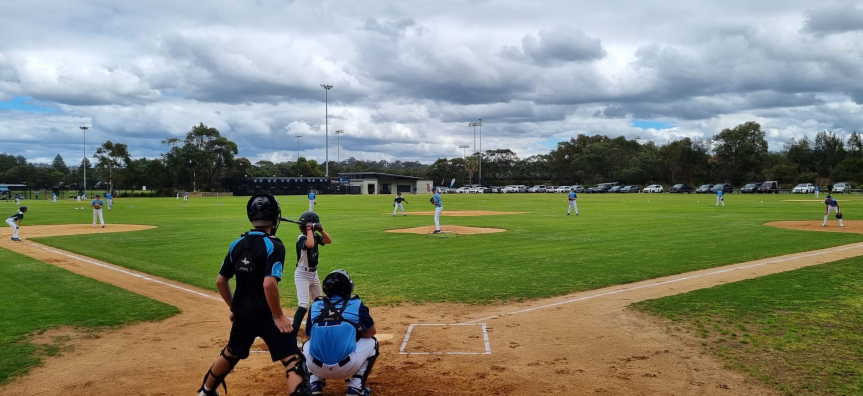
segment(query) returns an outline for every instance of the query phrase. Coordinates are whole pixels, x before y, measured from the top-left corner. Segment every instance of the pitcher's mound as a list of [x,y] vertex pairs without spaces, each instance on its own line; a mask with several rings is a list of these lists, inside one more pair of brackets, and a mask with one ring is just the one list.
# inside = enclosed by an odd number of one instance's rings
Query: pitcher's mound
[[[458,226],[441,226],[441,230],[444,232],[450,232],[462,235],[471,235],[506,232],[506,229],[476,227]],[[386,230],[386,232],[395,233],[404,233],[419,234],[423,235],[432,233],[436,228],[433,226],[420,226],[422,227],[407,228]]]
[[826,227],[821,227],[822,221],[781,221],[765,223],[764,225],[773,227],[796,230],[818,231],[831,232],[839,232],[863,234],[863,220],[845,220],[844,223],[845,227],[841,227],[833,214],[831,214]]
[[[441,216],[459,217],[480,216],[505,215],[526,214],[530,212],[510,212],[488,211],[472,211],[468,210],[458,211],[450,211],[444,210],[441,214]],[[436,213],[433,211],[418,211],[416,212],[406,212],[407,215],[427,215],[432,216]],[[389,213],[382,213],[392,215],[390,211]],[[401,215],[400,211],[397,215]]]

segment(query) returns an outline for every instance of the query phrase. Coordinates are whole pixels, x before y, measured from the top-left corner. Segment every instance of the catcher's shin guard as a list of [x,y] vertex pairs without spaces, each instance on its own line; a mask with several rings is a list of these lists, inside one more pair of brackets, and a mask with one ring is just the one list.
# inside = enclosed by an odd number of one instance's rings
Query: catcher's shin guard
[[[375,342],[375,354],[367,359],[367,363],[368,363],[364,372],[362,375],[353,375],[352,378],[359,378],[361,381],[361,389],[353,388],[362,395],[364,391],[367,387],[367,381],[376,360],[379,355],[379,344],[376,338],[372,337]],[[346,382],[350,382],[350,379],[347,379]]]
[[[298,354],[283,362],[282,363],[287,369],[285,375],[287,379],[292,371],[301,376],[302,379],[290,396],[312,396],[310,377],[310,373],[306,365],[305,355],[301,354]],[[286,367],[290,365],[295,362],[294,367],[288,368]]]
[[[223,374],[219,375],[215,374],[212,370],[212,365],[208,371],[203,380],[202,385],[198,392],[211,393],[214,395],[218,395],[215,391],[221,384],[227,394],[227,389],[225,381],[226,376],[231,372],[241,359],[235,356],[234,357],[230,357],[225,354],[225,351],[229,349],[226,346],[219,355],[229,362],[229,367],[228,371]],[[206,382],[210,375],[217,379],[217,381],[212,390],[208,391],[205,388]]]

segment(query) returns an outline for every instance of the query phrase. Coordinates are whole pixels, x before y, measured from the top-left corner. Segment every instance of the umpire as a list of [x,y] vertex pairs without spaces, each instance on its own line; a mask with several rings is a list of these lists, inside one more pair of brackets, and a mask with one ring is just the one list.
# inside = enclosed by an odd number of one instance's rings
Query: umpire
[[[257,194],[251,198],[247,204],[248,217],[254,228],[232,243],[222,264],[216,284],[220,294],[231,310],[229,317],[233,323],[228,344],[206,374],[198,396],[218,396],[217,388],[222,385],[226,391],[225,379],[239,361],[249,356],[251,346],[258,336],[267,344],[273,362],[280,361],[286,369],[287,385],[291,396],[311,396],[311,391],[305,358],[299,351],[291,320],[285,316],[280,305],[279,281],[281,280],[285,255],[285,246],[275,235],[281,218],[280,206],[275,197],[269,194]],[[236,275],[236,290],[232,296],[229,279]]]

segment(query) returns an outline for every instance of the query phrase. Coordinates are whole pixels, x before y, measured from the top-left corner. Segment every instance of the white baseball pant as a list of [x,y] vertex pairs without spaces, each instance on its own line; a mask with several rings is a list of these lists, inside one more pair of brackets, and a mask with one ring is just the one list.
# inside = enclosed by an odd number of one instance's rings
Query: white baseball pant
[[574,208],[577,215],[579,214],[576,201],[578,201],[574,199],[574,200],[569,201],[567,214],[570,214],[571,210]]
[[56,196],[52,196],[52,203],[56,203],[57,202],[57,198]]
[[8,225],[13,228],[12,238],[18,238],[19,228],[19,226],[14,222],[16,221],[10,218],[6,220],[7,225]]
[[436,230],[440,231],[440,217],[443,209],[442,205],[438,207],[437,208],[436,206],[434,219]]
[[341,368],[338,364],[332,365],[325,365],[319,366],[315,364],[310,353],[309,341],[304,344],[303,351],[307,362],[307,366],[311,372],[311,376],[310,380],[313,382],[323,379],[348,379],[348,386],[357,389],[362,389],[362,379],[357,377],[362,377],[368,368],[368,359],[375,356],[375,346],[376,342],[374,338],[360,338],[356,343],[356,349],[350,355],[350,361]]
[[110,211],[113,204],[113,199],[109,199],[108,201],[107,199],[108,210]]
[[819,196],[819,191],[816,190],[815,193],[817,199]]
[[[824,221],[822,225],[822,226],[826,226],[830,213],[839,213],[839,209],[838,207],[828,206],[827,212],[824,217]],[[844,226],[843,219],[838,219],[840,226]]]
[[718,207],[721,204],[724,208],[724,197],[722,196],[717,196],[716,206]]
[[298,267],[295,271],[295,284],[297,292],[297,302],[299,307],[308,309],[310,305],[310,301],[314,301],[318,297],[322,296],[322,290],[319,278],[316,270],[308,271],[308,269],[304,267]]
[[397,211],[400,207],[403,215],[405,215],[405,211],[402,203],[396,203],[394,209],[393,215],[395,216],[397,212]]
[[309,208],[308,210],[310,211],[314,211],[315,202],[313,201],[309,201]]
[[93,212],[93,226],[95,227],[97,223],[97,217],[99,221],[104,227],[105,223],[103,218],[102,209],[95,209],[94,207]]

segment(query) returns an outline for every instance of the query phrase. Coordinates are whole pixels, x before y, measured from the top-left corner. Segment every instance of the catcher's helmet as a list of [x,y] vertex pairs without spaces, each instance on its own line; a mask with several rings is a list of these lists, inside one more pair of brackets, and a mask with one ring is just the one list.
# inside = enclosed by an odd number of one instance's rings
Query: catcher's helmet
[[349,275],[346,271],[340,269],[332,272],[325,277],[322,287],[323,291],[328,297],[339,296],[349,297],[353,292],[354,284]]
[[19,209],[21,212],[26,212],[28,211],[28,207],[26,206],[20,206]]
[[270,194],[256,194],[251,197],[247,204],[247,215],[250,222],[254,222],[256,220],[268,220],[273,222],[273,229],[270,235],[275,235],[281,218],[281,211],[280,206],[276,198]]
[[312,223],[320,223],[320,218],[318,214],[312,211],[307,211],[303,213],[302,213],[298,220],[301,226],[311,222]]

